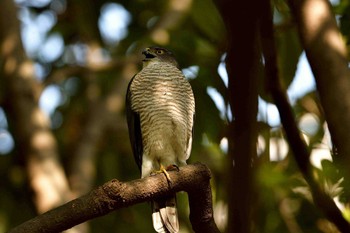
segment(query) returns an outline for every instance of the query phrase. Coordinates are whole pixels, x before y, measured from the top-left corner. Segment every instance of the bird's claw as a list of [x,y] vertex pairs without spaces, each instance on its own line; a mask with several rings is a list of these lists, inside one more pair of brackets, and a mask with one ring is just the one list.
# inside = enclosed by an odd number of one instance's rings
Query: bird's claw
[[173,165],[169,165],[166,169],[166,171],[178,171],[179,172],[180,171],[179,167],[175,164],[171,164]]
[[179,167],[177,165],[173,164],[174,165],[169,165],[169,166],[165,168],[163,165],[160,165],[160,169],[158,171],[154,171],[150,174],[153,175],[154,175],[162,173],[165,175],[168,182],[170,185],[172,182],[172,181],[168,172],[169,171],[180,171]]

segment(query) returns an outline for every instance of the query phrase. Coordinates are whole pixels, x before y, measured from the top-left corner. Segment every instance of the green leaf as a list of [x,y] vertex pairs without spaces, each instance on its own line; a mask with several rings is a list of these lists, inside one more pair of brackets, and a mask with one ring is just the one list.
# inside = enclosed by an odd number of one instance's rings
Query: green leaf
[[278,60],[280,71],[280,75],[286,87],[290,85],[294,78],[297,67],[298,61],[299,63],[299,58],[302,52],[302,48],[300,44],[297,32],[295,28],[290,28],[286,30],[280,31],[276,34],[276,40],[278,55]]
[[200,30],[201,34],[203,34],[208,38],[214,41],[221,41],[224,36],[224,31],[225,31],[223,22],[219,13],[214,3],[210,0],[197,0],[193,2],[191,14],[192,20],[196,27]]

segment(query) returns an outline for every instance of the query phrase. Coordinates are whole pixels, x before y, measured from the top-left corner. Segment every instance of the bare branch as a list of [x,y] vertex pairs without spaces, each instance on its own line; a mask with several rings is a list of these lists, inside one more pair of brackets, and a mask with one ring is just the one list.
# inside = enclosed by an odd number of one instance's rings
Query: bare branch
[[86,195],[69,202],[66,204],[34,218],[26,222],[11,230],[9,233],[40,233],[49,232],[51,233],[63,231],[88,220],[105,215],[117,209],[127,207],[135,204],[152,200],[179,191],[187,191],[190,202],[190,219],[195,232],[214,233],[218,233],[219,231],[213,219],[212,200],[210,185],[211,172],[204,164],[197,163],[197,164],[181,167],[179,172],[170,170],[169,174],[173,183],[168,184],[165,176],[161,174],[127,182],[121,182],[114,179],[97,188]]

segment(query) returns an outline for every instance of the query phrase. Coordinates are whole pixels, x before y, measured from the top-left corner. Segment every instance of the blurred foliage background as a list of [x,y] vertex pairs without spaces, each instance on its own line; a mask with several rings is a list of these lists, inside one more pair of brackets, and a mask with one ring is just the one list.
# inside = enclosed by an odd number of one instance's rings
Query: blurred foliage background
[[[131,154],[124,109],[124,98],[128,82],[141,67],[141,49],[151,45],[161,45],[173,51],[184,73],[191,83],[196,99],[196,113],[193,148],[189,163],[199,161],[209,166],[213,174],[212,186],[215,220],[221,230],[225,231],[228,210],[227,180],[230,168],[227,158],[227,124],[233,119],[228,107],[227,88],[227,76],[224,63],[227,38],[223,21],[213,0],[169,0],[165,1],[135,0],[106,1],[102,0],[1,0],[0,15],[1,44],[0,65],[0,211],[0,232],[4,232],[17,225],[35,216],[81,195],[113,178],[125,181],[139,178],[139,172]],[[312,202],[309,190],[293,159],[280,122],[277,110],[265,88],[263,76],[259,85],[259,99],[257,155],[253,162],[255,191],[252,216],[254,232],[278,233],[283,232],[338,232],[333,224],[324,218]],[[312,77],[299,41],[295,24],[287,3],[282,0],[273,0],[275,35],[283,84],[287,87],[299,128],[307,142],[311,155],[310,161],[320,184],[334,199],[346,218],[350,221],[349,190],[332,161],[332,144]],[[68,231],[75,232],[152,232],[150,207],[148,202],[124,209],[91,221]],[[344,37],[348,42],[350,27],[350,5],[348,0],[333,0],[332,5]],[[178,193],[181,232],[192,232],[188,218],[189,212],[186,193]],[[15,74],[17,81],[10,81],[9,74]],[[10,35],[12,40],[5,40]]]

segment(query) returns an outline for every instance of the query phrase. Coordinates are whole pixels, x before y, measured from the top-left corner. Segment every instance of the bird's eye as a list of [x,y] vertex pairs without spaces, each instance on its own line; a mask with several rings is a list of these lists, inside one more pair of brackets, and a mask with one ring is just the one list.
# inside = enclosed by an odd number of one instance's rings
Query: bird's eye
[[157,50],[156,53],[159,54],[163,54],[165,52],[162,50]]

